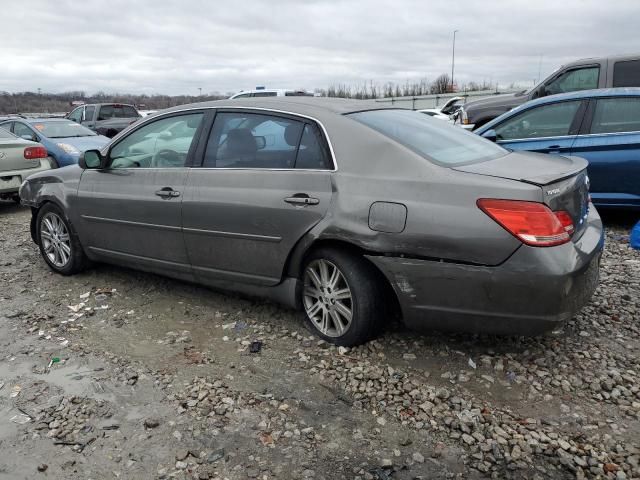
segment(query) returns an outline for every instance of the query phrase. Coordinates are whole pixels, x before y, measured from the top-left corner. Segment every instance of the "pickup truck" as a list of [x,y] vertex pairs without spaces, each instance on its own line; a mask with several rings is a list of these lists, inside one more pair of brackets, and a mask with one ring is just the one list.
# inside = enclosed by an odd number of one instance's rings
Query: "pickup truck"
[[65,117],[91,129],[100,134],[111,138],[128,126],[138,120],[141,116],[134,106],[130,105],[115,103],[103,103],[99,104],[87,104],[77,107]]
[[640,54],[611,57],[589,58],[575,61],[561,67],[540,83],[532,88],[518,93],[497,95],[479,100],[466,102],[456,115],[456,122],[462,125],[466,129],[476,129],[506,112],[528,101],[545,96],[575,91],[616,87],[640,87]]

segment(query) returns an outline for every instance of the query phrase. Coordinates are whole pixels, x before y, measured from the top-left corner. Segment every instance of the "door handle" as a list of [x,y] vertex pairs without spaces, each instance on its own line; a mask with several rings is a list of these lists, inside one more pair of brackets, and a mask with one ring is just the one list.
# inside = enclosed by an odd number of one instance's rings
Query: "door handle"
[[551,145],[547,147],[549,149],[558,150],[562,147],[559,145]]
[[174,190],[170,187],[165,187],[155,192],[155,196],[156,195],[160,197],[168,199],[169,198],[178,197],[182,194],[178,191]]
[[283,200],[287,203],[295,205],[316,205],[320,203],[318,198],[311,197],[307,194],[296,194],[292,196],[286,198]]

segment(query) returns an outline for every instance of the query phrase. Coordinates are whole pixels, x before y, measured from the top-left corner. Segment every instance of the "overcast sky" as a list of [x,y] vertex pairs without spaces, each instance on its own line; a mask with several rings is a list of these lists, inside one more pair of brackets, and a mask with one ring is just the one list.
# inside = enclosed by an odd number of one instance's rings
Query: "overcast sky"
[[0,91],[32,91],[59,92],[72,90],[141,93],[191,94],[217,92],[233,92],[261,85],[274,88],[323,88],[336,83],[356,84],[372,80],[377,83],[432,80],[441,73],[451,71],[452,31],[457,28],[455,72],[456,83],[473,80],[530,85],[538,76],[540,61],[543,78],[565,61],[591,56],[625,53],[640,50],[638,27],[640,0],[492,0],[488,1],[438,0],[353,1],[277,0],[207,1],[119,0],[3,0],[0,36]]

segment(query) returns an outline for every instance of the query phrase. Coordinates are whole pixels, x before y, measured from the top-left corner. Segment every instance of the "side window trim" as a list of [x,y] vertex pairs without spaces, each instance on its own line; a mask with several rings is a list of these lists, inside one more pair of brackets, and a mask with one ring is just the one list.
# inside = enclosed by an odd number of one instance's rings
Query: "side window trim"
[[[210,109],[213,113],[208,120],[206,116],[201,125],[203,128],[198,143],[198,148],[195,154],[193,167],[198,168],[204,168],[214,170],[224,170],[224,168],[215,168],[203,166],[207,146],[216,117],[218,113],[248,113],[270,115],[296,121],[303,123],[303,128],[298,141],[298,147],[304,131],[304,125],[309,124],[314,125],[320,133],[322,138],[322,147],[326,152],[328,161],[331,163],[330,168],[324,169],[295,169],[295,162],[293,168],[284,169],[266,168],[233,168],[236,170],[249,170],[280,171],[285,170],[290,171],[294,170],[301,171],[316,171],[335,172],[338,168],[331,142],[322,123],[313,118],[291,112],[287,112],[256,107],[219,107]],[[296,154],[296,163],[297,161],[298,151]]]

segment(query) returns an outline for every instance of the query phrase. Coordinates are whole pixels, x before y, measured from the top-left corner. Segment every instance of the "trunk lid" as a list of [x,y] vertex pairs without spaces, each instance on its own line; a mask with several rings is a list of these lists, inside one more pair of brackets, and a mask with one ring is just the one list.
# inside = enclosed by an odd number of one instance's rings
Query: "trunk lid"
[[24,159],[24,149],[31,146],[38,146],[38,143],[28,141],[17,138],[12,139],[0,139],[0,172],[28,169],[34,168],[40,165],[40,159]]
[[585,223],[589,206],[589,182],[586,170],[589,162],[579,157],[540,154],[528,152],[514,152],[494,160],[453,168],[459,171],[514,180],[535,185],[541,188],[543,202],[553,211],[566,211],[572,218],[576,234],[581,230]]

